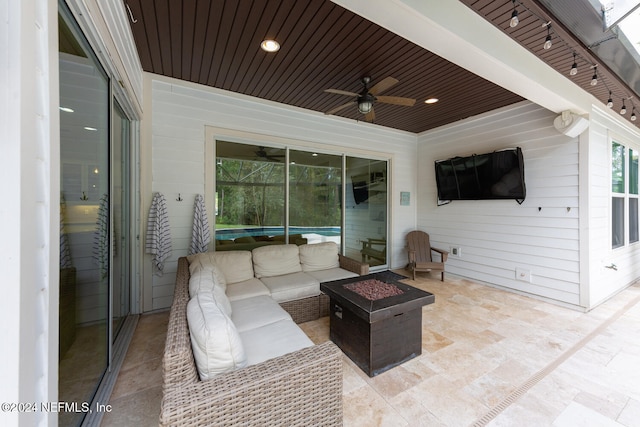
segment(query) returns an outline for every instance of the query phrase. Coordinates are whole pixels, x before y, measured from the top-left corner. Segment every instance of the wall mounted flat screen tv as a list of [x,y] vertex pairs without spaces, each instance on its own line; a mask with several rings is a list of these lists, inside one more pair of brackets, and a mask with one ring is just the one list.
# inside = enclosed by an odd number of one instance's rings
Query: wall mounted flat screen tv
[[439,201],[447,203],[454,200],[514,199],[521,204],[526,196],[523,155],[521,148],[514,148],[497,151],[489,153],[464,157],[456,157],[445,160],[435,161],[435,168],[438,197]]

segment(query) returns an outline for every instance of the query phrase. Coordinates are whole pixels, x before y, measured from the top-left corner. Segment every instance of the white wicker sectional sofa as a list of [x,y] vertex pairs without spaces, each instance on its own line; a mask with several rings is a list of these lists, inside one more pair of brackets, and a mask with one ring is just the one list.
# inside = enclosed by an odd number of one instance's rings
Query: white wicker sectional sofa
[[311,245],[288,245],[266,246],[249,251],[215,252],[180,258],[163,362],[163,395],[160,425],[342,425],[342,354],[332,342],[314,345],[296,324],[327,314],[328,299],[320,293],[318,283],[368,273],[368,265],[339,256],[335,244],[331,242]]

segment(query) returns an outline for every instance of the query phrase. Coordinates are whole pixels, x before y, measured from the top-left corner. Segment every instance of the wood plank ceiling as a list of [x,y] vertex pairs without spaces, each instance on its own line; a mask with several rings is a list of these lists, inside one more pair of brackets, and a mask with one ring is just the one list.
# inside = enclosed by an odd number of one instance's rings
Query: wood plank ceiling
[[[382,94],[393,96],[415,98],[418,102],[412,107],[375,103],[376,125],[417,133],[521,101],[522,97],[506,90],[326,0],[297,1],[293,0],[236,1],[214,0],[126,0],[132,15],[131,26],[142,65],[145,71],[315,111],[324,112],[352,100],[347,96],[323,92],[327,87],[358,93],[362,88],[361,77],[370,76],[374,84],[390,75],[400,82]],[[511,2],[480,1],[464,0],[465,3],[498,25],[507,27],[511,12]],[[260,43],[267,38],[276,39],[282,47],[277,53],[266,53],[260,49]],[[362,120],[364,116],[354,106],[340,111],[336,115],[355,120]],[[537,44],[537,33],[523,25],[524,43]],[[440,99],[437,104],[424,104],[425,100],[432,97]],[[562,57],[564,67],[569,59]],[[584,72],[580,78],[587,79]]]
[[[389,75],[401,81],[383,94],[418,99],[414,107],[375,104],[376,124],[416,133],[520,101],[521,97],[481,78],[326,0],[298,1],[294,0],[238,1],[210,0],[127,0],[136,23],[131,24],[143,68],[146,71],[320,112],[324,112],[350,101],[349,97],[323,92],[329,87],[358,93],[362,89],[360,78],[371,75],[373,85]],[[260,42],[266,38],[275,38],[282,46],[279,52],[270,54],[260,50]],[[337,115],[356,120],[364,119],[355,106],[340,111]],[[429,97],[438,97],[440,102],[430,105],[423,103]]]

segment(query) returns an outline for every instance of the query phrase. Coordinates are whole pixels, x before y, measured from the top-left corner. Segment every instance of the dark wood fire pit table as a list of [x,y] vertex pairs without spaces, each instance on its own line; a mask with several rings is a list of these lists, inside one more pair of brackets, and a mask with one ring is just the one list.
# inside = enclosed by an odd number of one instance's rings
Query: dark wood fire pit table
[[321,283],[320,290],[330,297],[330,339],[358,366],[371,377],[375,376],[407,361],[421,354],[422,342],[422,307],[434,302],[435,298],[433,294],[400,282],[404,277],[389,271],[385,271],[347,279]]

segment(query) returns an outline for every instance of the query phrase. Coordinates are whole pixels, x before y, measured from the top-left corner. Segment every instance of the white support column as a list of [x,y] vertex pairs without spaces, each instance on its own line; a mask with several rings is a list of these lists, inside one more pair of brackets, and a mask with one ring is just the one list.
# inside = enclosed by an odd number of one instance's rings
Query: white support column
[[[57,400],[58,327],[59,181],[59,148],[57,32],[57,2],[53,0],[3,2],[0,12],[0,49],[3,65],[0,69],[0,84],[2,88],[0,113],[0,263],[3,278],[2,295],[0,299],[0,336],[2,340],[0,371],[0,402],[38,404]],[[57,414],[20,411],[15,407],[0,412],[0,425],[57,425]]]

